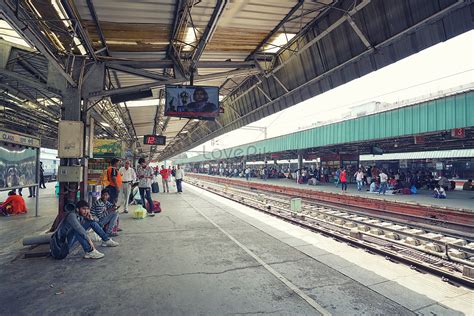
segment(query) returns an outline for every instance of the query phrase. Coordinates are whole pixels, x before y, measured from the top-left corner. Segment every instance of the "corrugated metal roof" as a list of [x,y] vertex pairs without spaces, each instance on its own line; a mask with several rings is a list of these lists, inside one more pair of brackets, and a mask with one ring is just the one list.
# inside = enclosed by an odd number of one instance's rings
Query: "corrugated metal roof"
[[391,153],[380,155],[375,156],[371,155],[360,155],[360,161],[373,161],[402,160],[407,160],[430,159],[458,158],[474,158],[474,149],[462,149],[458,150],[454,150],[432,151],[414,152],[408,153]]

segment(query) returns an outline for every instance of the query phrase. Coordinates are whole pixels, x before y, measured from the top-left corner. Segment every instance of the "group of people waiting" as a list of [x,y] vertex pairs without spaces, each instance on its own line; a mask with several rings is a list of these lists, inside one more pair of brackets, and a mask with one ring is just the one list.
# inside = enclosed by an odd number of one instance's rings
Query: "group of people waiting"
[[126,160],[124,166],[119,168],[119,164],[120,160],[114,158],[111,162],[111,166],[107,170],[107,180],[108,184],[106,188],[111,192],[111,200],[117,202],[119,195],[121,189],[123,192],[123,197],[124,213],[128,213],[128,207],[134,200],[138,190],[141,204],[146,208],[149,215],[154,216],[152,208],[154,203],[151,198],[152,186],[158,186],[156,179],[159,174],[162,179],[163,193],[169,193],[169,183],[173,177],[176,182],[177,193],[182,193],[182,182],[184,178],[184,172],[180,165],[167,168],[163,165],[159,169],[158,167],[152,168],[144,158],[139,158],[136,170],[131,166],[130,160]]
[[102,246],[109,247],[115,247],[120,245],[112,239],[122,230],[119,226],[119,193],[123,190],[123,197],[124,213],[127,213],[133,186],[138,187],[142,205],[146,208],[149,216],[154,216],[153,207],[154,203],[151,197],[151,186],[157,173],[161,174],[164,192],[169,192],[168,183],[172,175],[175,179],[178,193],[183,192],[181,183],[185,175],[179,165],[175,168],[166,168],[162,165],[161,170],[153,169],[144,158],[139,158],[136,170],[131,166],[130,161],[126,160],[123,166],[119,168],[120,160],[114,158],[106,171],[108,185],[101,192],[101,196],[93,204],[91,208],[86,201],[79,201],[76,205],[74,211],[67,212],[60,223],[51,240],[51,253],[54,258],[61,259],[65,258],[77,240],[85,252],[84,258],[97,259],[104,257],[104,254],[98,251],[87,233],[88,228],[93,230],[102,240]]

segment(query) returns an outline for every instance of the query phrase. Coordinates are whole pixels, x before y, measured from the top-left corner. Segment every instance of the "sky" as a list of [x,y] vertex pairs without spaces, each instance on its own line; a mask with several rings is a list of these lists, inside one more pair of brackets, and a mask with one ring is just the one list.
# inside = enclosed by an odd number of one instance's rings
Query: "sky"
[[[286,134],[310,127],[314,123],[341,119],[348,113],[353,112],[352,107],[374,101],[392,103],[420,97],[431,94],[436,94],[440,91],[455,88],[461,85],[474,83],[474,31],[469,31],[445,42],[440,43],[383,68],[281,111],[248,125],[249,126],[267,127],[267,138]],[[245,127],[220,136],[202,145],[195,147],[188,152],[188,156],[193,156],[203,152],[226,148],[264,139],[264,132],[260,130],[247,130]]]

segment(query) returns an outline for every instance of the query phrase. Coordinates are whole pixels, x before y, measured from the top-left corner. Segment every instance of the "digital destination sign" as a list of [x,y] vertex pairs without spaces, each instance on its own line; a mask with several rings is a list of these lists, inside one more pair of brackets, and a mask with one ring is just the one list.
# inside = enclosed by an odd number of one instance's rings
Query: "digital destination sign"
[[144,138],[144,144],[147,145],[165,145],[166,143],[166,136],[156,135],[145,135]]

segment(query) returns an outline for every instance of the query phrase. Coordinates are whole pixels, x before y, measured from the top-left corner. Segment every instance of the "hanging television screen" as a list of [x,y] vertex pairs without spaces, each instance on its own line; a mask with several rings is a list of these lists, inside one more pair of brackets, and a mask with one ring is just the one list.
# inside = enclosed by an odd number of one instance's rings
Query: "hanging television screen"
[[165,116],[169,116],[200,119],[211,120],[217,117],[219,113],[219,87],[203,86],[179,86],[167,85],[165,89],[166,97]]

